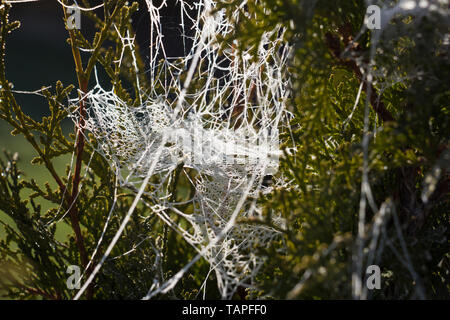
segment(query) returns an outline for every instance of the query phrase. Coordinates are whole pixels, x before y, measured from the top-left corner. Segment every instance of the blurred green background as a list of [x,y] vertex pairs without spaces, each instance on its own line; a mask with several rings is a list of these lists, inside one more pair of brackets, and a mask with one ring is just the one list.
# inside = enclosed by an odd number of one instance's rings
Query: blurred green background
[[[57,80],[61,80],[64,85],[71,83],[76,84],[76,77],[74,71],[74,65],[69,44],[66,42],[67,32],[64,26],[62,9],[55,0],[44,1],[16,4],[12,7],[10,20],[20,20],[22,26],[10,34],[7,40],[6,57],[6,75],[8,80],[13,83],[15,91],[35,91],[48,86],[54,87]],[[19,166],[26,176],[34,179],[41,185],[48,181],[54,189],[56,185],[43,165],[32,165],[31,160],[38,155],[21,134],[13,137],[10,133],[12,129],[7,123],[2,121],[0,125],[0,147],[3,157],[3,150],[13,153],[18,152],[20,159]],[[37,120],[48,114],[48,107],[44,98],[34,94],[16,93],[16,100],[25,112]],[[56,159],[54,163],[57,171],[60,175],[64,177],[66,167],[70,162],[70,154]],[[69,229],[64,223],[59,223],[57,233],[59,238],[64,237]],[[64,123],[64,133],[68,134],[73,131],[73,124],[67,119]],[[40,202],[44,213],[50,206],[45,200]],[[4,213],[0,211],[1,219],[5,221],[12,222]],[[0,237],[4,237],[4,230],[0,225]],[[85,24],[90,25],[83,20]]]

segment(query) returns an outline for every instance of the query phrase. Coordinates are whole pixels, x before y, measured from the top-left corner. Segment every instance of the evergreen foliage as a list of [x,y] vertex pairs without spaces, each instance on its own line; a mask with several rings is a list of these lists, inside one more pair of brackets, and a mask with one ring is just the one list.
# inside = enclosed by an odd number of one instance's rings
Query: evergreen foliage
[[[450,139],[448,21],[438,13],[420,14],[397,14],[380,30],[366,30],[363,25],[368,3],[358,0],[249,0],[236,21],[235,31],[222,41],[227,45],[237,38],[246,48],[257,48],[264,31],[282,27],[286,42],[294,48],[290,61],[291,92],[288,109],[292,112],[291,131],[284,131],[279,173],[291,182],[286,186],[278,186],[258,199],[264,213],[265,220],[239,222],[267,225],[281,231],[282,236],[268,247],[254,247],[255,253],[266,257],[264,266],[258,275],[256,288],[239,291],[234,298],[314,299],[371,298],[377,299],[450,298],[449,203]],[[3,2],[0,6],[0,118],[14,128],[11,134],[24,136],[36,153],[33,164],[49,171],[57,187],[39,183],[20,171],[20,155],[5,152],[0,165],[0,209],[9,217],[0,219],[0,293],[3,297],[27,299],[72,299],[77,291],[67,289],[67,265],[80,265],[89,275],[114,236],[133,201],[133,190],[116,189],[116,175],[104,158],[94,151],[97,142],[92,135],[87,142],[79,129],[69,136],[63,134],[62,121],[70,115],[65,108],[69,95],[83,97],[94,76],[94,67],[102,67],[108,76],[116,94],[130,106],[140,106],[137,78],[144,89],[148,79],[132,67],[132,51],[124,46],[116,31],[134,33],[130,22],[138,8],[137,1],[106,1],[102,17],[89,12],[82,12],[95,22],[97,31],[93,39],[84,38],[82,30],[68,30],[78,83],[66,85],[58,82],[48,89],[46,83],[41,91],[51,114],[37,121],[23,112],[7,79],[5,51],[9,33],[20,27],[20,22],[7,19],[12,5]],[[195,256],[195,250],[144,206],[140,203],[110,256],[84,295],[86,299],[139,299],[146,295],[155,278],[162,281],[171,277]],[[157,298],[201,298],[199,290],[209,270],[207,263],[200,259],[173,290]],[[378,264],[382,271],[381,289],[355,293],[355,276],[360,271],[365,287],[365,267]],[[181,179],[175,171],[167,186],[175,199],[182,200],[195,191],[186,179]],[[55,158],[74,154],[64,176],[54,169]],[[62,242],[55,237],[57,221],[70,225],[72,233]],[[220,298],[212,276],[208,281],[206,298]],[[217,9],[229,10],[242,4],[240,0],[223,0]],[[279,213],[285,221],[285,229],[273,225],[271,217]],[[82,59],[77,43],[90,50],[88,59]],[[140,70],[145,68],[144,60],[135,51]],[[44,200],[52,204],[45,213],[41,206]],[[394,1],[380,1],[378,5],[393,5]],[[82,101],[77,107],[83,115]],[[361,214],[365,215],[362,227],[360,222]],[[142,201],[153,202],[144,195]]]

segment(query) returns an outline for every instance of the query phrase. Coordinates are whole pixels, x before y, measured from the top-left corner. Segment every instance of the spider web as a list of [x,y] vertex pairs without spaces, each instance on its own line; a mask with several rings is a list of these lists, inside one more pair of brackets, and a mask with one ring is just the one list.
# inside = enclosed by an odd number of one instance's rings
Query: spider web
[[[265,32],[257,50],[238,52],[236,42],[224,48],[219,47],[217,40],[233,31],[233,25],[222,11],[215,12],[216,1],[204,0],[191,4],[186,1],[179,1],[183,45],[187,39],[193,43],[184,57],[167,57],[165,48],[160,12],[167,4],[165,0],[158,6],[146,0],[150,18],[150,31],[152,42],[150,49],[150,88],[144,88],[139,92],[140,106],[129,106],[112,91],[104,90],[99,83],[81,98],[86,102],[87,116],[84,129],[96,138],[95,150],[106,159],[117,176],[119,185],[136,191],[136,198],[116,235],[102,258],[75,298],[80,296],[98,271],[116,243],[143,194],[152,202],[144,202],[160,219],[179,234],[199,253],[188,265],[166,282],[157,277],[145,298],[149,298],[172,289],[190,266],[201,258],[206,260],[215,274],[219,290],[223,298],[231,298],[239,287],[253,287],[255,277],[265,260],[254,252],[256,247],[264,247],[278,237],[278,231],[262,224],[237,222],[241,220],[263,219],[256,201],[260,192],[268,192],[271,188],[264,184],[265,177],[274,175],[278,171],[279,149],[279,131],[286,127],[289,116],[285,103],[289,93],[285,67],[291,48],[281,40],[283,31],[279,28]],[[195,189],[195,195],[185,202],[193,206],[192,214],[180,211],[167,186],[180,167]],[[129,34],[123,35],[116,29],[124,45],[134,51],[133,39]],[[191,20],[193,30],[186,30],[184,19]],[[275,215],[274,224],[282,227],[283,220]],[[197,174],[193,180],[184,169],[194,170]],[[75,111],[71,115],[77,124],[80,115]],[[241,6],[236,8],[235,16],[246,5],[244,0]],[[133,66],[138,74],[137,63],[133,52]],[[277,185],[282,183],[282,178],[274,178]],[[71,105],[76,105],[79,100],[74,98]],[[174,214],[186,223],[180,223]],[[159,252],[158,259],[163,255]]]
[[[189,1],[179,0],[182,40],[186,54],[181,57],[170,57],[166,53],[161,12],[168,2],[164,0],[157,7],[151,0],[146,0],[150,18],[150,87],[139,90],[140,107],[129,106],[112,91],[104,90],[99,83],[82,97],[87,104],[86,130],[95,136],[97,143],[94,149],[106,159],[117,176],[117,185],[136,191],[136,197],[114,238],[102,258],[75,298],[79,298],[102,266],[124,229],[138,203],[142,201],[166,224],[180,234],[199,254],[170,279],[165,281],[162,276],[156,277],[145,299],[170,291],[189,268],[202,257],[210,263],[210,273],[214,271],[222,298],[231,298],[239,287],[254,287],[254,280],[264,259],[255,253],[255,247],[265,246],[278,237],[277,230],[257,224],[237,223],[241,219],[262,218],[256,201],[260,192],[270,192],[271,188],[264,185],[264,177],[277,173],[279,152],[279,131],[287,128],[290,113],[286,110],[289,82],[286,66],[291,47],[282,41],[283,30],[279,28],[265,31],[255,55],[251,47],[246,52],[238,52],[239,42],[220,48],[217,40],[233,31],[233,23],[226,18],[223,11],[214,12],[217,1],[199,0],[193,4]],[[398,83],[425,76],[419,66],[400,68],[382,62],[383,55],[396,58],[390,43],[403,35],[416,33],[415,40],[421,43],[419,23],[422,18],[432,19],[443,28],[437,28],[435,34],[442,41],[439,50],[448,51],[448,0],[413,0],[383,1],[366,1],[366,5],[378,5],[381,9],[381,30],[372,32],[370,62],[367,66],[355,58],[367,82],[384,79],[377,83],[380,93]],[[393,204],[386,200],[378,207],[374,201],[368,180],[369,106],[366,99],[363,138],[364,160],[357,244],[353,259],[352,283],[353,297],[364,300],[369,293],[362,285],[364,260],[367,255],[367,265],[379,262],[384,246],[389,246],[417,283],[417,297],[424,298],[423,287],[411,261]],[[179,167],[195,188],[194,196],[182,204],[191,203],[194,209],[192,213],[181,212],[167,187]],[[446,163],[439,161],[427,177],[422,197],[426,203],[435,186],[442,168]],[[393,218],[402,252],[396,251],[387,235],[385,224],[390,214]],[[134,38],[128,33],[122,35],[116,28],[124,47],[131,50],[135,72],[139,72],[135,56]],[[294,297],[313,273],[309,269],[288,295]],[[365,227],[367,203],[375,215],[374,225],[369,229]],[[162,270],[162,251],[149,243],[156,255],[155,269]],[[361,83],[353,109],[345,123],[350,121],[360,98],[362,89]],[[243,1],[231,16],[235,20],[248,2]],[[110,220],[113,207],[108,216],[102,236],[91,259],[91,264]],[[191,169],[197,172],[195,179],[191,180],[184,169]],[[281,177],[274,176],[274,185],[287,185]],[[184,227],[173,217],[173,213],[188,223],[189,227]],[[412,23],[402,24],[397,21],[413,15]],[[274,224],[283,227],[283,220],[274,214]],[[307,6],[311,15],[317,1],[309,1]],[[68,108],[76,124],[80,115]],[[327,254],[337,246],[334,241],[323,254]],[[141,200],[143,193],[150,199],[151,203]],[[77,105],[80,99],[73,99],[71,105]],[[364,27],[355,40],[365,32]]]

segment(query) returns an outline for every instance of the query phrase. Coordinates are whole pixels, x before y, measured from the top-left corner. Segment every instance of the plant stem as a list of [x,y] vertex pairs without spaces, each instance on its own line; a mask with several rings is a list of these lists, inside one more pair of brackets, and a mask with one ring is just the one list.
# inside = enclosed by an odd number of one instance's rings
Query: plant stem
[[[394,118],[390,112],[386,108],[380,97],[376,92],[375,88],[372,84],[368,85],[368,82],[364,80],[363,74],[355,60],[348,60],[343,58],[340,43],[340,39],[336,36],[329,32],[326,35],[326,43],[333,56],[337,59],[340,64],[352,70],[360,82],[364,81],[363,86],[364,91],[370,96],[368,97],[373,109],[384,122],[394,121]],[[341,36],[344,40],[344,44],[349,48],[354,51],[360,50],[357,43],[354,43],[351,34],[351,30],[346,30],[350,26],[345,26],[340,28]]]
[[[72,229],[74,230],[76,238],[76,242],[80,255],[80,257],[83,268],[87,267],[89,261],[82,234],[79,219],[79,215],[77,203],[81,174],[82,160],[85,142],[84,134],[85,118],[86,116],[85,103],[83,96],[79,105],[79,118],[76,127],[77,134],[76,149],[76,161],[74,174],[72,180],[72,192],[69,203],[69,215],[71,222]],[[81,96],[82,96],[87,92],[88,80],[83,69],[81,57],[79,49],[75,46],[75,34],[73,30],[69,30],[71,48],[76,68],[76,72]],[[91,299],[93,295],[93,287],[91,284],[87,291],[86,299]],[[65,21],[67,21],[67,11],[63,8],[64,11]],[[90,270],[86,270],[88,277],[90,273]]]

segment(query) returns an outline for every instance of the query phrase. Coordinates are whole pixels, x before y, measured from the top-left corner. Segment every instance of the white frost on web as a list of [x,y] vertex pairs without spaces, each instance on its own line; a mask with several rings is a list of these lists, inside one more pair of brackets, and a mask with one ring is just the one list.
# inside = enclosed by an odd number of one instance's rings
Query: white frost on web
[[[249,50],[240,54],[235,43],[221,50],[217,44],[218,37],[228,35],[234,27],[222,11],[212,14],[217,2],[212,0],[200,0],[193,5],[181,0],[179,4],[181,9],[183,39],[193,41],[187,56],[174,58],[166,56],[164,45],[160,11],[166,4],[166,0],[158,7],[147,1],[150,18],[150,30],[152,42],[150,48],[150,87],[140,92],[142,104],[137,107],[129,106],[112,91],[106,91],[98,84],[83,97],[87,105],[85,129],[96,137],[96,149],[110,164],[122,186],[137,190],[137,201],[143,193],[152,201],[146,203],[161,220],[180,234],[200,254],[171,279],[164,282],[160,279],[155,281],[146,298],[165,292],[173,288],[186,270],[201,257],[209,262],[211,272],[215,273],[219,289],[223,298],[231,298],[238,288],[254,286],[254,279],[265,260],[256,253],[258,247],[265,247],[280,234],[273,228],[249,221],[262,219],[256,200],[260,192],[271,190],[264,183],[265,177],[276,175],[280,153],[279,132],[285,129],[290,115],[285,106],[288,95],[288,81],[286,62],[290,53],[290,47],[282,41],[282,29],[265,31],[255,57]],[[171,197],[168,185],[179,166],[197,172],[193,182],[187,175],[195,189],[195,195],[185,203],[192,204],[193,212],[183,213]],[[190,31],[188,37],[184,19],[192,20],[194,32]],[[100,263],[78,294],[82,293],[101,266]],[[121,36],[122,41],[134,51],[131,40]],[[282,219],[274,215],[274,224],[283,227]],[[183,220],[183,225],[174,219],[174,214]],[[274,176],[276,185],[283,183]],[[244,0],[236,13],[246,5]],[[122,225],[128,221],[131,210]],[[135,70],[137,64],[133,55]],[[144,190],[147,184],[151,187]]]

